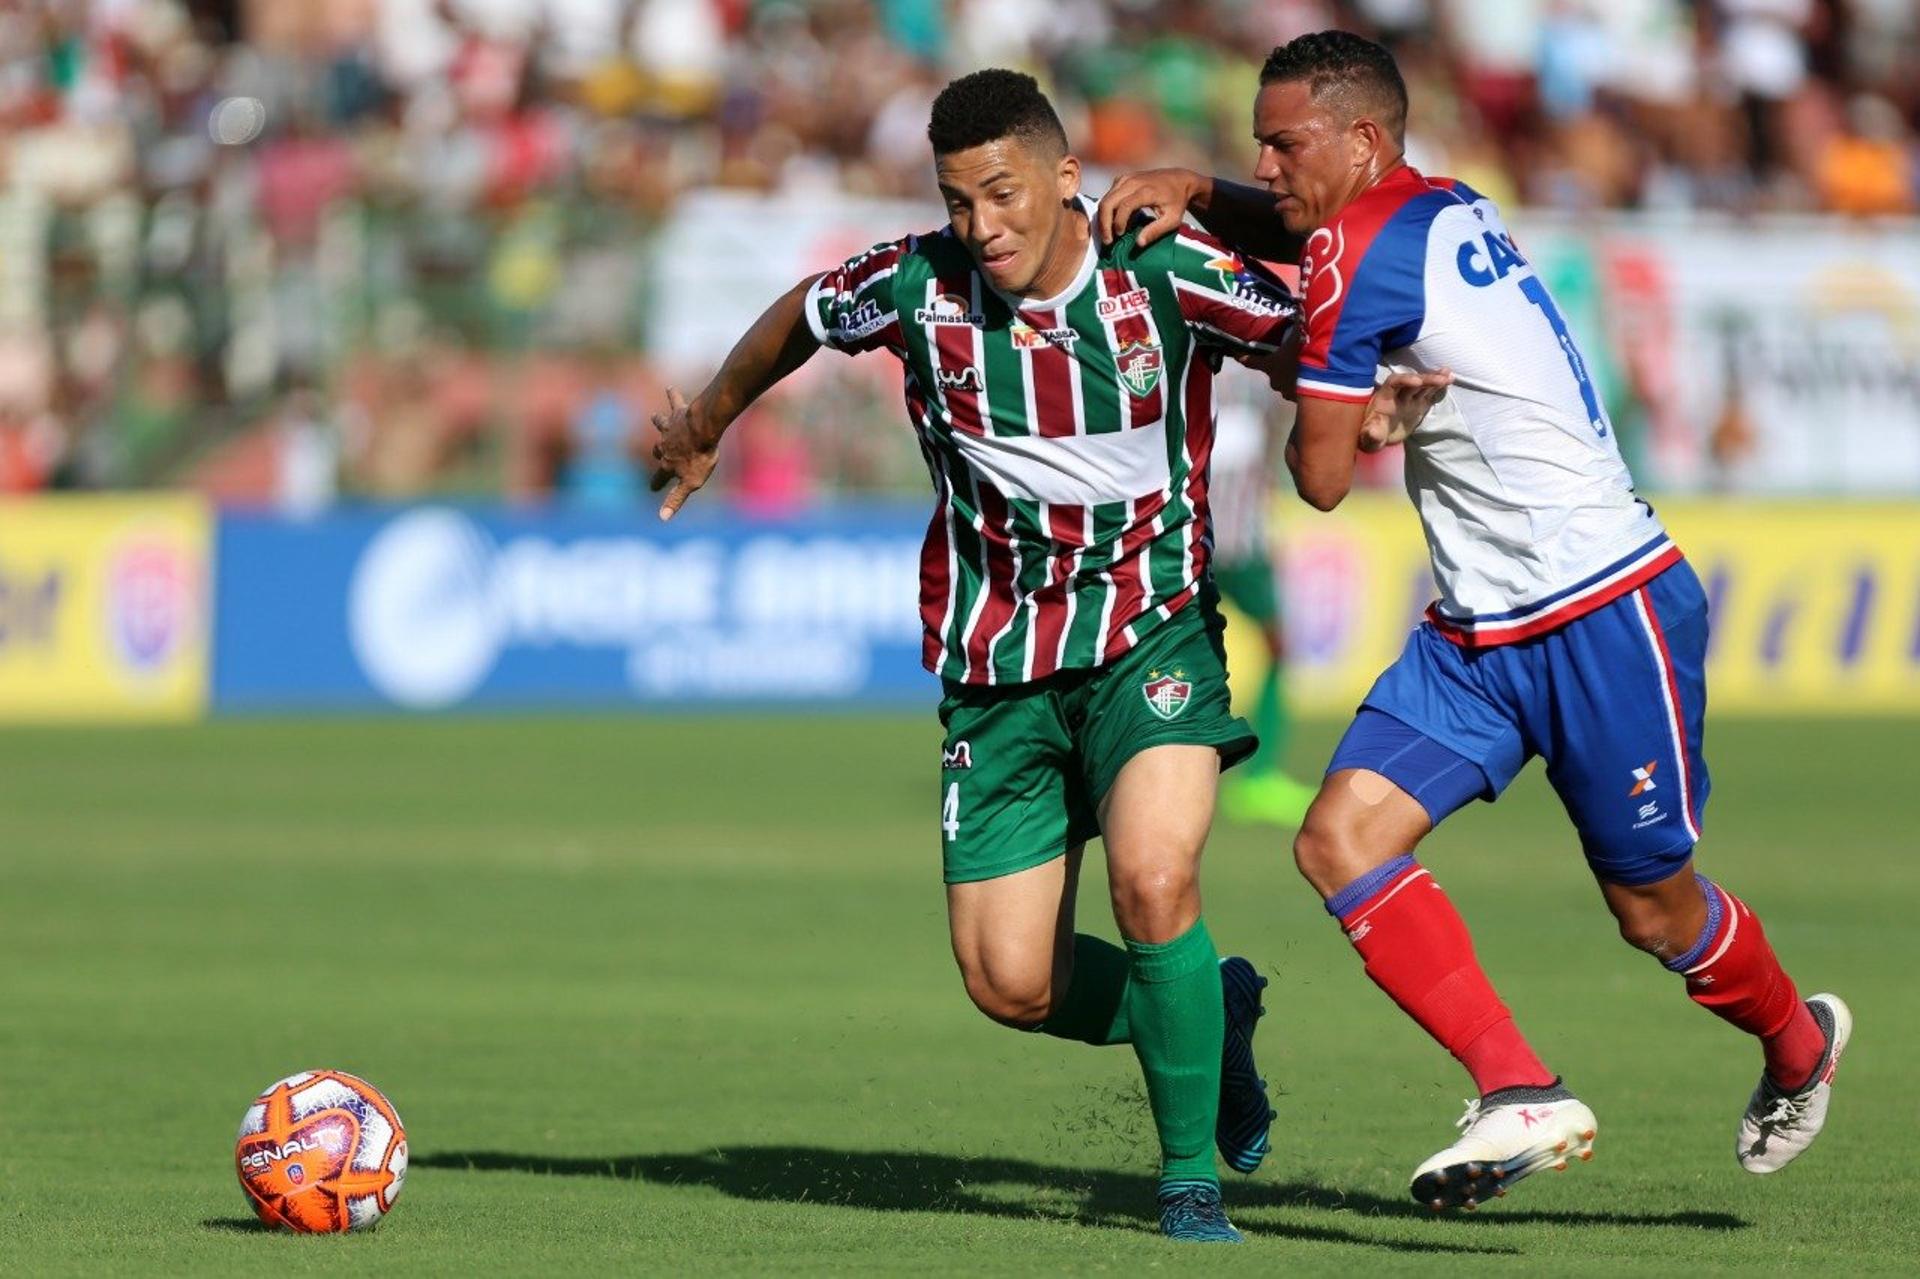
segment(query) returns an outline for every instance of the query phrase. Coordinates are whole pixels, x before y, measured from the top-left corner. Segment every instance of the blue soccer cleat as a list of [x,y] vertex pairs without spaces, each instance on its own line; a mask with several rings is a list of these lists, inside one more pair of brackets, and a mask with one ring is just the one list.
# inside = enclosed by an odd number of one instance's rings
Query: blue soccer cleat
[[1261,993],[1268,984],[1248,960],[1235,956],[1220,961],[1225,1017],[1219,1114],[1216,1129],[1216,1145],[1221,1156],[1235,1171],[1248,1175],[1258,1169],[1270,1149],[1269,1129],[1275,1114],[1268,1101],[1265,1080],[1259,1076],[1252,1052],[1252,1037],[1265,1008],[1261,1007]]
[[1219,1187],[1210,1181],[1165,1181],[1157,1192],[1161,1214],[1161,1232],[1170,1239],[1185,1242],[1242,1243],[1244,1238],[1225,1215]]

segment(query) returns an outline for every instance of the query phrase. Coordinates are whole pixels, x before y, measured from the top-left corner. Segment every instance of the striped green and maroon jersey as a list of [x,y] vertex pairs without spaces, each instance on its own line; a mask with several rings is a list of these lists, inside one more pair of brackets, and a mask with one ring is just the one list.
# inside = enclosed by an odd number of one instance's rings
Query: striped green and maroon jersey
[[1038,301],[1000,294],[980,272],[962,242],[946,230],[875,247],[820,278],[807,297],[807,317],[821,343],[848,352],[889,349],[905,366],[905,399],[939,499],[922,550],[920,596],[925,664],[945,679],[971,684],[1012,684],[1113,661],[1197,595],[1210,554],[1206,483],[1213,428],[1213,373],[1223,353],[1271,351],[1283,341],[1298,312],[1283,285],[1202,232],[1185,228],[1136,253],[1132,233],[1105,249],[1090,243],[1081,271],[1057,297]]

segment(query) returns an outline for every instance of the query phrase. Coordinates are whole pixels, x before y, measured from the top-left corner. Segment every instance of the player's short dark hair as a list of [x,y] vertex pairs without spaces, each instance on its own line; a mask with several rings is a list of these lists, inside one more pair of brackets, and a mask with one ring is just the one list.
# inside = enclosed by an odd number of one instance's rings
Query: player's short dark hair
[[990,68],[970,73],[947,84],[933,102],[927,135],[937,156],[1011,137],[1064,154],[1068,149],[1068,139],[1057,113],[1032,76],[1007,69]]
[[1316,101],[1329,94],[1342,94],[1357,114],[1372,114],[1399,141],[1403,141],[1409,100],[1406,86],[1392,54],[1378,43],[1347,31],[1329,30],[1302,35],[1272,51],[1261,70],[1260,84],[1305,80]]

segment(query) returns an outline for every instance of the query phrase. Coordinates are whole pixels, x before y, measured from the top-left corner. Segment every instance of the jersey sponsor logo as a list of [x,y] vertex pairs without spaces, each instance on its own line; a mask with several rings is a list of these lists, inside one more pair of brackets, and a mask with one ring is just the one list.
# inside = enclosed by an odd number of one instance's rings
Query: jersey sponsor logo
[[1228,281],[1228,290],[1232,304],[1249,312],[1269,316],[1286,314],[1292,310],[1292,300],[1267,280],[1243,268]]
[[938,383],[943,389],[965,391],[977,393],[983,391],[983,383],[979,368],[970,365],[958,370],[940,368],[937,372]]
[[962,740],[942,750],[942,770],[970,769],[972,765],[970,742]]
[[1162,675],[1158,670],[1150,672],[1150,679],[1142,685],[1143,695],[1150,709],[1162,720],[1173,720],[1184,710],[1190,699],[1192,688],[1190,683],[1180,678],[1185,672],[1177,670],[1170,675]]
[[1009,328],[1009,338],[1015,349],[1034,349],[1048,346],[1071,347],[1077,340],[1079,334],[1069,327],[1037,329],[1021,321],[1017,321]]
[[1463,279],[1472,286],[1481,288],[1488,287],[1503,279],[1517,267],[1526,267],[1527,263],[1507,236],[1490,230],[1461,244],[1456,255],[1456,265]]
[[1096,306],[1097,316],[1103,320],[1112,320],[1149,312],[1151,308],[1151,298],[1148,288],[1142,287],[1110,297],[1098,299]]
[[1163,354],[1156,343],[1133,341],[1126,344],[1115,356],[1118,378],[1137,397],[1144,397],[1151,393],[1160,380],[1164,365]]
[[1652,775],[1657,769],[1658,760],[1651,760],[1643,767],[1631,768],[1634,783],[1628,794],[1629,799],[1657,789]]
[[970,310],[970,301],[958,295],[949,293],[937,296],[929,306],[920,308],[915,313],[917,322],[924,325],[961,325],[984,327],[986,322],[984,314]]
[[877,302],[872,299],[867,299],[859,304],[837,327],[837,332],[847,340],[857,340],[865,338],[887,326],[891,317],[881,309]]
[[1223,291],[1233,303],[1241,309],[1264,314],[1279,314],[1288,308],[1288,299],[1274,290],[1272,284],[1249,270],[1239,254],[1231,254],[1211,259],[1204,265],[1220,274]]

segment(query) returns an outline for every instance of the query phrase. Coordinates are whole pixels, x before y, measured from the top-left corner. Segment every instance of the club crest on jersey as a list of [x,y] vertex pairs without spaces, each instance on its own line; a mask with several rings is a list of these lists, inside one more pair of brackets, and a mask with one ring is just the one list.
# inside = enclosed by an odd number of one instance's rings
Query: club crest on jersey
[[917,322],[926,325],[961,325],[985,327],[985,315],[972,311],[968,299],[956,294],[943,293],[934,298],[929,306],[920,308],[915,312]]
[[1163,675],[1159,670],[1150,672],[1150,678],[1142,687],[1143,695],[1150,709],[1163,720],[1173,720],[1184,710],[1190,699],[1192,688],[1190,683],[1181,678],[1184,672],[1176,669],[1171,675]]
[[1115,355],[1118,378],[1136,397],[1146,397],[1158,385],[1163,369],[1162,352],[1157,344],[1132,340]]

